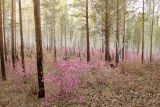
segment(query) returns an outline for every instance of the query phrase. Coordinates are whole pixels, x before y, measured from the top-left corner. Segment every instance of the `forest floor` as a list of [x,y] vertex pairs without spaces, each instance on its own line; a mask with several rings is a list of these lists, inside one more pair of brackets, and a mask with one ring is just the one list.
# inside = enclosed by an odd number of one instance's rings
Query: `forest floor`
[[[86,74],[81,76],[82,80],[80,85],[78,86],[74,92],[69,95],[63,96],[64,97],[68,98],[68,96],[74,96],[76,97],[77,95],[81,96],[79,102],[74,101],[70,102],[65,101],[64,102],[65,98],[59,99],[58,100],[53,102],[49,99],[48,100],[46,105],[46,102],[42,99],[37,99],[37,96],[36,87],[34,87],[32,83],[33,81],[28,79],[26,84],[22,83],[21,84],[22,80],[16,78],[20,78],[13,74],[13,72],[9,74],[8,81],[4,82],[0,81],[0,107],[56,107],[160,107],[160,64],[155,62],[154,64],[147,64],[141,65],[140,63],[134,62],[130,62],[120,66],[120,68],[101,73],[94,72],[94,70]],[[50,91],[51,84],[46,84],[46,91]],[[53,97],[54,96],[50,97],[48,98],[53,98]],[[59,94],[54,94],[57,95],[61,95]]]

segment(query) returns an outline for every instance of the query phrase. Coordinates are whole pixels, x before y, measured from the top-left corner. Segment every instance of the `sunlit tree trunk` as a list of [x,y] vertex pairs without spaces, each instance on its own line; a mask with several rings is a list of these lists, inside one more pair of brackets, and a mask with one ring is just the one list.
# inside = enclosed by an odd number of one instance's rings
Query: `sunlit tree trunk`
[[22,17],[22,11],[21,4],[21,0],[19,0],[19,13],[20,27],[20,31],[21,45],[21,54],[22,68],[23,70],[21,71],[25,72],[25,67],[24,54],[24,45],[23,34],[23,30]]
[[143,9],[142,16],[142,57],[141,55],[142,65],[144,62],[144,0],[143,1],[143,6],[142,11]]
[[5,0],[3,0],[3,33],[4,37],[3,35],[4,39],[4,49],[5,57],[5,61],[7,61],[7,52],[6,39],[6,30],[5,26],[6,28],[5,23]]
[[4,41],[3,40],[3,28],[2,27],[3,23],[2,19],[3,21],[2,17],[2,13],[3,15],[2,10],[2,3],[3,5],[2,0],[0,0],[0,52],[1,66],[2,80],[6,80],[5,66],[4,54],[3,45]]
[[118,66],[119,60],[119,0],[117,0],[117,7],[116,11],[117,9],[117,14],[116,19],[117,17],[116,28],[117,26],[116,31],[116,66]]
[[153,58],[152,58],[153,44],[153,38],[154,24],[154,15],[155,5],[155,1],[153,0],[153,5],[152,9],[153,9],[152,13],[152,17],[151,28],[151,33],[150,37],[151,35],[150,48],[150,62],[152,62]]
[[34,11],[35,27],[36,43],[37,59],[37,65],[38,75],[38,79],[39,91],[38,98],[42,98],[45,97],[44,81],[43,72],[43,65],[42,60],[43,62],[42,46],[41,31],[41,25],[40,10],[40,0],[33,0],[34,2],[33,1],[34,5]]
[[11,34],[12,40],[11,38],[12,44],[11,46],[13,47],[11,47],[12,49],[11,48],[12,52],[12,58],[13,68],[15,68],[15,2],[16,1],[12,0],[12,6],[11,19]]
[[87,44],[87,62],[91,61],[90,60],[90,47],[89,34],[89,19],[88,15],[89,17],[88,12],[88,0],[86,0],[86,30]]

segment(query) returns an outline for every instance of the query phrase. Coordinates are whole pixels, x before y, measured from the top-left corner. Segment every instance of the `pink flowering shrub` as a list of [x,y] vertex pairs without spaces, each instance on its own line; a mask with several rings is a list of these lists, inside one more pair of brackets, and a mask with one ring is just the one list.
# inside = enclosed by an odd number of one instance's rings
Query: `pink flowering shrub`
[[[67,56],[70,57],[66,60],[64,60],[65,51],[64,47],[63,49],[57,49],[57,59],[53,58],[53,55],[49,52],[45,52],[43,56],[44,56],[43,64],[44,70],[44,79],[46,91],[46,97],[43,101],[43,106],[47,107],[51,107],[53,105],[59,105],[59,106],[67,104],[83,104],[89,98],[84,95],[88,92],[90,95],[90,87],[97,90],[97,86],[100,91],[99,87],[103,86],[108,78],[106,80],[106,75],[110,74],[110,77],[119,78],[122,76],[117,73],[117,77],[112,76],[113,72],[116,71],[115,73],[120,69],[118,68],[114,70],[111,69],[110,64],[111,62],[105,62],[103,57],[102,59],[102,54],[104,57],[104,53],[100,52],[103,50],[97,49],[91,49],[91,60],[90,62],[86,62],[86,51],[87,50],[83,49],[80,51],[77,49],[71,48],[67,48],[67,52],[68,52]],[[25,61],[25,74],[22,69],[21,61],[17,61],[16,64],[16,68],[14,69],[13,70],[12,65],[13,64],[9,63],[6,65],[9,73],[15,76],[9,76],[13,78],[10,79],[16,78],[17,79],[17,83],[19,87],[16,87],[20,90],[29,93],[29,95],[37,95],[38,86],[37,79],[37,67],[36,62],[37,64],[35,57],[30,58],[26,56]],[[126,64],[128,60],[133,60],[140,59],[141,55],[136,53],[136,51],[125,51],[125,58],[126,60],[122,62],[121,60],[119,63],[119,67],[122,68]],[[123,78],[117,80],[116,81],[115,79],[113,84],[115,84],[119,82],[119,87],[121,88],[123,81],[124,83]],[[133,78],[133,81],[135,77],[128,74],[128,77],[124,80],[128,81]],[[114,61],[115,54],[114,50],[110,50],[111,55]],[[86,90],[84,89],[89,88],[89,90]],[[82,55],[79,55],[79,51],[80,53]],[[26,84],[22,84],[24,83],[24,80]],[[136,62],[135,67],[137,63],[138,62]],[[139,74],[137,75],[141,75],[143,74]]]
[[[77,58],[70,60],[67,61],[59,59],[58,58],[57,63],[54,63],[53,66],[45,78],[45,83],[48,84],[53,85],[57,88],[56,91],[54,92],[51,91],[50,94],[48,92],[46,99],[44,103],[45,104],[49,105],[49,101],[51,105],[53,102],[60,101],[58,102],[64,101],[70,103],[72,102],[77,103],[83,103],[85,98],[84,97],[79,95],[74,95],[76,94],[76,90],[82,85],[82,80],[83,75],[85,75],[90,72],[94,72],[92,71],[98,72],[102,74],[103,72],[107,72],[108,69],[110,69],[107,62],[102,61],[94,60],[88,63],[85,61],[81,61]],[[54,93],[57,92],[57,95]],[[54,95],[54,99],[53,97]]]

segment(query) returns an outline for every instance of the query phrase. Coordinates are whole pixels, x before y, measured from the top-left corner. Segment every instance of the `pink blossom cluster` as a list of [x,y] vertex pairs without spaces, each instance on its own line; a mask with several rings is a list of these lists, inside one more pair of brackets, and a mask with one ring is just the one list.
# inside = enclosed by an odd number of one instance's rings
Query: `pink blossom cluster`
[[[81,76],[85,75],[85,74],[93,71],[94,70],[96,72],[105,72],[109,69],[107,65],[109,64],[104,61],[94,60],[93,60],[90,62],[89,63],[85,61],[81,61],[77,58],[70,60],[67,61],[63,60],[58,60],[56,64],[54,63],[53,67],[56,67],[51,69],[51,70],[45,78],[45,83],[48,84],[56,84],[56,86],[59,91],[59,96],[61,96],[60,100],[61,99],[63,99],[62,101],[67,97],[67,98],[68,102],[77,102],[81,103],[85,101],[83,100],[86,99],[82,96],[77,97],[73,96],[72,97],[72,92],[73,94],[75,90],[76,91],[81,84],[82,83],[81,80],[82,79]],[[51,99],[53,100],[53,96],[49,96],[52,95],[48,93],[48,97],[44,103],[46,103],[48,105]],[[71,96],[70,97],[69,99],[67,96]],[[55,98],[54,96],[54,100],[55,102]],[[59,97],[58,98],[59,100]]]

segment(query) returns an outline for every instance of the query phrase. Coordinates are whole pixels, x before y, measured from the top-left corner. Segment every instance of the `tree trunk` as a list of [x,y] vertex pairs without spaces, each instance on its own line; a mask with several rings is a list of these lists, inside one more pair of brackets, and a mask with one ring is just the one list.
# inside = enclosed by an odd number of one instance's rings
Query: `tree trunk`
[[23,30],[22,17],[22,13],[21,4],[21,0],[19,0],[19,13],[20,27],[20,31],[21,45],[21,56],[22,66],[22,70],[23,68],[22,72],[25,72],[25,67],[24,54],[24,45],[23,34]]
[[44,81],[43,72],[43,65],[42,60],[43,62],[42,46],[41,31],[41,25],[40,10],[40,0],[34,0],[34,11],[35,27],[36,43],[37,59],[37,65],[38,75],[38,79],[39,91],[38,98],[42,98],[45,97]]
[[139,55],[140,47],[140,41],[138,39],[137,48],[137,57]]
[[125,58],[125,43],[126,29],[126,0],[124,0],[124,20],[123,18],[124,22],[124,25],[123,23],[124,27],[123,30],[124,28],[123,41],[122,55],[122,60],[126,59]]
[[2,80],[6,80],[5,66],[4,56],[3,43],[3,34],[2,21],[2,1],[0,1],[0,52],[1,66]]
[[56,23],[55,18],[56,18],[55,14],[55,10],[53,10],[54,17],[53,22],[53,35],[54,47],[54,54],[55,62],[57,57],[56,44],[56,34],[55,29]]
[[65,35],[65,42],[64,40],[65,44],[65,60],[67,57],[67,33],[66,29],[67,31],[66,23],[65,21],[65,32],[64,37]]
[[12,6],[11,19],[11,33],[12,41],[11,39],[12,43],[12,60],[14,70],[15,68],[15,0],[12,0]]
[[43,32],[46,32],[47,42],[46,46],[47,44],[47,51],[49,51],[49,40],[48,27],[46,22],[46,26],[44,27],[46,27],[46,31]]
[[109,50],[109,20],[108,7],[108,1],[106,1],[106,14],[105,27],[105,61],[109,61],[110,63],[111,59],[111,58]]
[[88,0],[86,0],[86,30],[87,44],[87,62],[91,61],[90,60],[90,44],[89,41],[90,43],[89,38],[89,25],[88,12]]
[[143,7],[142,20],[142,57],[141,55],[142,65],[144,62],[144,0],[143,1]]
[[116,31],[116,66],[118,66],[119,60],[119,0],[117,0],[117,23],[116,28],[117,26]]
[[151,63],[153,59],[152,56],[152,52],[153,48],[152,50],[153,46],[153,38],[154,24],[154,16],[155,4],[154,0],[153,1],[153,11],[152,16],[151,29],[151,34],[150,38],[151,36],[150,47],[150,61]]
[[60,44],[62,50],[63,47],[63,25],[61,21],[61,33]]
[[54,31],[54,39],[53,37],[54,43],[54,55],[55,61],[57,57],[56,46],[56,42],[55,33],[55,29]]
[[6,28],[5,23],[5,0],[3,0],[3,33],[4,37],[3,35],[4,39],[4,49],[5,57],[5,61],[7,61],[7,52],[6,39],[6,31],[5,26]]

